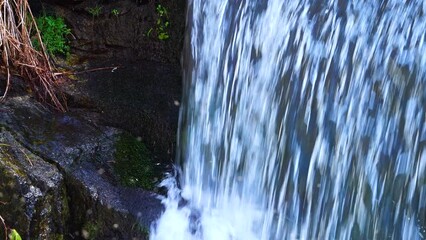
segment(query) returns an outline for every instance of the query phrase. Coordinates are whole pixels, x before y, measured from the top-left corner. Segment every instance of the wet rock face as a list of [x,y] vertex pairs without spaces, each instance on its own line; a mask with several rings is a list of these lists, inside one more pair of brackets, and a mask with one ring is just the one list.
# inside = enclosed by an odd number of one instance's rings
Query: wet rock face
[[131,239],[146,239],[149,226],[160,214],[162,207],[155,195],[142,189],[122,186],[113,169],[115,145],[122,132],[113,128],[100,126],[94,121],[88,121],[86,117],[74,113],[60,114],[51,112],[27,96],[11,97],[5,104],[0,105],[0,213],[5,219],[9,227],[14,228],[27,239]]
[[[172,64],[159,64],[154,62],[140,61],[137,63],[124,65],[113,71],[97,71],[79,75],[82,80],[73,82],[74,86],[67,90],[75,101],[84,106],[84,102],[89,102],[101,111],[100,120],[103,124],[125,130],[141,138],[148,148],[157,162],[168,164],[172,162],[175,156],[176,136],[178,125],[179,107],[181,96],[181,77],[179,68]],[[100,62],[93,66],[93,68],[108,66],[116,66],[119,64],[106,62]],[[80,96],[80,100],[75,98],[77,92]]]
[[[44,161],[39,157],[30,152],[13,137],[12,133],[8,131],[3,127],[0,131],[0,199],[3,204],[0,204],[0,214],[6,219],[7,223],[10,228],[15,228],[27,239],[56,239],[67,231],[65,221],[68,217],[68,208],[64,184],[63,177],[56,167]],[[0,236],[4,236],[1,232]]]
[[68,169],[76,162],[82,159],[91,159],[101,152],[102,148],[107,148],[112,146],[112,142],[108,137],[114,132],[108,132],[108,129],[102,133],[96,128],[69,115],[65,115],[51,112],[41,105],[36,104],[24,97],[12,99],[8,102],[15,105],[3,112],[4,118],[9,120],[5,124],[9,129],[13,130],[15,135],[23,144],[39,154],[43,154],[44,158],[59,166],[64,169]]
[[[185,6],[185,1],[162,1],[161,6],[166,10],[166,14],[160,14],[157,8],[159,4],[157,1],[149,0],[126,0],[114,1],[110,0],[96,1],[89,0],[83,1],[43,0],[42,2],[46,12],[64,17],[67,23],[71,28],[73,36],[70,38],[73,51],[82,55],[88,54],[88,57],[108,57],[139,60],[147,60],[161,62],[178,63],[180,59],[180,55],[182,47],[185,22],[184,12]],[[163,31],[169,35],[169,39],[159,39],[159,27],[164,27]],[[161,18],[164,23],[159,24],[158,21]],[[34,0],[34,6],[37,6],[37,1]],[[169,23],[165,25],[166,20]]]

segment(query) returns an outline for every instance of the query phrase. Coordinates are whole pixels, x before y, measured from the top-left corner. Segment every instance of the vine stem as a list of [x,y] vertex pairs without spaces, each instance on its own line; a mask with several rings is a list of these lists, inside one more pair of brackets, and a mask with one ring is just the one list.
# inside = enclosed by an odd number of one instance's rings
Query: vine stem
[[1,215],[0,214],[0,219],[4,228],[5,234],[5,240],[7,240],[7,229],[8,229],[5,223],[5,221]]

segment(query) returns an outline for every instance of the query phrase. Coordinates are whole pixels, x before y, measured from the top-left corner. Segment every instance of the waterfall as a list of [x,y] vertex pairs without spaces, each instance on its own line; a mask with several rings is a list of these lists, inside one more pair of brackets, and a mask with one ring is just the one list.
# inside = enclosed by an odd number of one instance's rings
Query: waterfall
[[168,197],[163,199],[166,211],[152,227],[150,238],[154,240],[202,239],[206,240],[299,239],[426,239],[426,0],[267,0],[263,1],[241,0],[189,0],[187,14],[187,32],[184,55],[184,95],[182,103],[178,144],[178,175],[162,181],[169,190]]

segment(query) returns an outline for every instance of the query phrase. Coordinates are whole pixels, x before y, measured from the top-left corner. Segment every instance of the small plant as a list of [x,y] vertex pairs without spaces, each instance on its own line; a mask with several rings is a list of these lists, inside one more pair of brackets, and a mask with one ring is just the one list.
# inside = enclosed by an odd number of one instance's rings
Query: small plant
[[152,26],[147,32],[146,35],[148,37],[150,37],[153,30]]
[[112,9],[111,12],[112,15],[116,17],[118,17],[119,13],[120,14],[119,10],[115,9]]
[[96,5],[96,6],[88,8],[87,11],[91,14],[93,18],[97,17],[101,14],[102,8],[102,6]]
[[[69,55],[70,48],[68,44],[67,35],[71,34],[71,30],[66,25],[63,18],[51,16],[44,15],[37,18],[36,22],[41,35],[42,40],[46,47],[47,52],[51,55],[60,54],[67,56]],[[37,38],[33,38],[32,45],[37,49],[41,49],[40,43]]]
[[158,4],[156,9],[157,13],[160,17],[164,17],[164,16],[168,17],[168,13],[166,8],[160,4]]
[[167,40],[169,37],[168,31],[167,30],[169,26],[168,13],[166,8],[160,4],[158,4],[156,10],[158,17],[156,24],[157,25],[157,29],[158,39],[161,40]]
[[[168,12],[166,8],[160,4],[158,4],[156,8],[157,18],[155,29],[156,30],[157,38],[160,40],[166,40],[170,38],[168,31],[169,25],[170,25],[169,21]],[[145,36],[150,37],[153,30],[153,28],[150,28]]]
[[[3,217],[0,214],[0,222],[1,222],[4,229],[5,235],[5,240],[7,239],[12,240],[22,240],[22,239],[18,232],[14,229],[12,229],[7,226],[5,221]],[[1,202],[0,203],[4,204],[5,203]]]
[[11,230],[8,236],[10,240],[22,240],[21,236],[19,234],[15,229],[11,229]]

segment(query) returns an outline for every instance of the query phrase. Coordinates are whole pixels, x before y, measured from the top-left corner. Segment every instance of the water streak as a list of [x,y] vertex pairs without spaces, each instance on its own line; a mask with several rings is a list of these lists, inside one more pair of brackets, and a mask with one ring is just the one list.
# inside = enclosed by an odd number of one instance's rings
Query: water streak
[[233,1],[221,0],[190,1],[188,5],[188,33],[185,53],[184,96],[180,119],[179,144],[180,188],[173,177],[162,182],[169,187],[169,196],[163,200],[166,207],[165,213],[152,228],[151,239],[210,239],[214,240],[245,239],[426,239],[426,33],[426,1],[304,0]]

